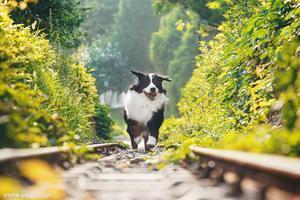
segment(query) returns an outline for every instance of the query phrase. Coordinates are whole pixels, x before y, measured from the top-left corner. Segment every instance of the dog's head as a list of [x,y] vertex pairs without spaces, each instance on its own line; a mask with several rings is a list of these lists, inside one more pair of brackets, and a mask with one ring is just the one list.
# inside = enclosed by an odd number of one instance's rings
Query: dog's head
[[171,80],[168,76],[160,75],[155,73],[151,73],[147,74],[133,70],[132,73],[138,77],[138,81],[135,85],[134,90],[135,90],[140,93],[142,93],[142,92],[152,101],[154,100],[158,93],[165,94],[166,92],[167,91],[163,88],[162,83],[164,81],[171,81]]

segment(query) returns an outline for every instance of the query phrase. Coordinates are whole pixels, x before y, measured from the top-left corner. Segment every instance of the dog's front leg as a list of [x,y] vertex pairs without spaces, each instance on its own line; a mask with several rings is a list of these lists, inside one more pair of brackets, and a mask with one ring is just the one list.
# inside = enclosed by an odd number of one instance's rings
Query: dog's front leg
[[127,120],[127,131],[129,134],[131,141],[132,150],[133,149],[137,149],[138,145],[140,142],[142,138],[142,129],[141,127],[136,121],[132,120],[128,119],[130,120]]
[[137,149],[138,145],[135,141],[133,136],[131,134],[130,136],[132,149]]
[[148,133],[147,141],[145,145],[145,148],[151,149],[154,148],[158,141],[159,131],[159,129],[163,122],[164,116],[164,108],[161,109],[154,113],[152,118],[147,124],[147,130],[149,134]]
[[143,135],[144,141],[144,143],[145,151],[148,152],[152,149],[150,148],[149,148],[147,144],[149,137],[149,131],[147,128]]
[[150,127],[152,128],[146,127],[146,131],[144,135],[143,133],[144,141],[145,151],[149,151],[153,148],[154,148],[158,140],[158,129],[155,127]]
[[151,151],[150,150],[147,145],[147,143],[148,137],[144,137],[144,143],[145,151],[147,152]]

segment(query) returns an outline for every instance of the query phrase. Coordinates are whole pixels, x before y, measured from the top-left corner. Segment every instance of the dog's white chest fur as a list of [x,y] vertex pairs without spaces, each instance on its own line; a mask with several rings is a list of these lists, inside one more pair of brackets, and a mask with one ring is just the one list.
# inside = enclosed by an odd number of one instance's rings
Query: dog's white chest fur
[[152,118],[154,112],[158,111],[160,109],[164,107],[167,102],[167,98],[164,94],[158,93],[154,101],[149,100],[143,93],[137,93],[137,92],[133,90],[129,90],[126,95],[124,102],[124,106],[126,113],[128,119],[131,119],[144,124],[146,125],[148,121]]

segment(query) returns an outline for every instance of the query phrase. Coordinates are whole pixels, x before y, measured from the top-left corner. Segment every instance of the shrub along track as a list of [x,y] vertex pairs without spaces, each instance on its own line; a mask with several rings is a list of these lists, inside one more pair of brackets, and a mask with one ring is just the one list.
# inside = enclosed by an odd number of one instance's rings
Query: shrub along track
[[[62,188],[66,191],[66,199],[140,199],[184,199],[188,200],[199,199],[274,199],[275,195],[279,199],[297,198],[297,190],[300,186],[299,160],[282,158],[275,160],[275,157],[254,154],[249,158],[250,154],[238,152],[193,148],[194,153],[201,156],[201,162],[186,163],[182,166],[174,165],[168,165],[161,170],[157,170],[157,164],[160,159],[162,148],[156,148],[154,153],[146,153],[142,150],[131,150],[122,148],[119,144],[99,144],[86,146],[88,150],[94,150],[103,155],[102,158],[96,161],[87,161],[80,158],[78,163],[74,165],[70,165],[66,156],[71,149],[54,147],[35,150],[19,150],[5,149],[1,150],[0,163],[1,174],[17,176],[11,172],[17,169],[14,166],[21,160],[36,158],[47,160],[50,163],[55,163],[61,166]],[[272,187],[277,186],[295,194],[288,194]],[[281,181],[279,185],[275,182],[277,174],[281,176]],[[258,182],[250,180],[249,178],[256,178],[262,174]],[[283,161],[284,163],[271,164],[273,161]],[[288,187],[281,187],[282,184]]]

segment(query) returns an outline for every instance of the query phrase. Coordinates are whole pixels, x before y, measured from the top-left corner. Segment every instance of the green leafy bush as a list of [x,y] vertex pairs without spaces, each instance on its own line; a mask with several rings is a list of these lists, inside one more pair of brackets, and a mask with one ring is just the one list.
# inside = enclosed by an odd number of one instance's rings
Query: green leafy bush
[[[195,62],[194,59],[198,52],[198,47],[197,42],[199,37],[196,33],[197,24],[199,20],[197,16],[194,13],[184,14],[180,8],[175,8],[167,14],[161,17],[159,30],[152,34],[150,46],[150,58],[154,65],[156,72],[169,75],[174,81],[173,81],[167,85],[169,100],[170,100],[167,111],[167,115],[177,115],[178,111],[176,107],[180,97],[180,91],[190,76],[195,66]],[[186,23],[182,22],[184,21],[189,21]],[[185,27],[181,27],[183,23]]]
[[168,112],[175,115],[179,113],[176,106],[180,98],[181,90],[188,80],[191,75],[194,68],[196,64],[194,59],[198,52],[197,41],[198,43],[198,37],[194,34],[191,28],[183,33],[181,38],[179,47],[175,51],[174,49],[174,54],[172,59],[169,63],[168,68],[168,74],[174,81],[167,85],[167,90],[169,95]]
[[197,13],[203,22],[206,21],[205,23],[209,24],[214,26],[219,23],[223,20],[223,16],[222,15],[224,12],[226,6],[232,1],[230,0],[200,0],[202,1],[196,0],[155,0],[153,4],[159,14],[160,13],[168,12],[171,10],[175,7],[179,7],[184,9],[189,12],[190,11]]
[[300,19],[299,4],[295,1],[283,1],[279,0],[262,2],[257,0],[253,0],[246,3],[234,1],[231,8],[225,12],[226,21],[218,27],[220,32],[210,43],[202,42],[200,49],[202,53],[197,57],[197,66],[191,78],[183,90],[182,96],[178,105],[181,115],[180,119],[172,119],[162,127],[164,135],[170,135],[164,143],[168,145],[168,140],[174,139],[169,130],[180,134],[186,136],[187,140],[176,140],[183,147],[192,141],[203,146],[212,147],[238,149],[260,152],[277,153],[293,155],[300,155],[299,130],[299,55]]
[[97,104],[96,105],[96,112],[94,116],[95,126],[96,134],[102,138],[107,139],[111,139],[111,134],[109,133],[112,133],[114,123],[113,122],[111,118],[110,110],[111,109],[107,106],[100,105],[99,103]]
[[33,30],[39,30],[45,33],[47,38],[52,42],[56,42],[64,47],[69,48],[78,47],[80,44],[80,40],[83,36],[83,33],[79,29],[80,24],[82,23],[86,15],[85,8],[83,8],[83,1],[77,0],[43,0],[23,1],[19,0],[17,1],[10,1],[10,5],[17,6],[12,11],[10,15],[16,24],[24,24],[24,26],[29,27]]
[[[0,5],[0,106],[0,126],[1,134],[0,146],[21,147],[33,147],[55,145],[60,145],[66,142],[86,143],[91,141],[96,137],[95,130],[95,123],[92,119],[96,112],[95,104],[98,100],[97,93],[94,80],[83,66],[79,64],[73,59],[60,55],[53,49],[43,35],[36,33],[31,33],[30,28],[25,28],[21,25],[13,25],[13,21],[9,18],[7,9],[4,5]],[[100,126],[108,127],[107,123]]]
[[180,44],[181,35],[183,35],[178,31],[176,29],[176,23],[180,18],[184,17],[182,13],[181,14],[180,9],[175,9],[166,15],[161,17],[160,22],[160,27],[158,31],[153,33],[151,37],[150,46],[150,59],[153,64],[154,64],[154,68],[157,72],[165,74],[169,71],[168,70],[169,63],[174,56],[174,50],[177,49]]

